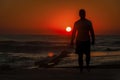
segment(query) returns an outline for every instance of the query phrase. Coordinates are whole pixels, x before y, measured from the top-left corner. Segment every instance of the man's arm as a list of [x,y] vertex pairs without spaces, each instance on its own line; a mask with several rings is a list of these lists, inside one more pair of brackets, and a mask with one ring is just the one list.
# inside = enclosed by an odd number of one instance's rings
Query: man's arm
[[75,24],[72,31],[71,41],[70,45],[71,44],[72,46],[75,38],[76,33],[76,29]]
[[90,29],[90,33],[92,40],[92,45],[96,44],[95,43],[95,37],[94,30],[92,25],[91,23]]

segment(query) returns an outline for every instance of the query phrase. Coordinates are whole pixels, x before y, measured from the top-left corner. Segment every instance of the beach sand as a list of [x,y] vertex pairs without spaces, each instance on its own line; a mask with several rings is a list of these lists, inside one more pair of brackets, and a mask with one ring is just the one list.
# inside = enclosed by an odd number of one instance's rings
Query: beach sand
[[[109,66],[102,65],[100,66],[93,66],[91,67],[91,71],[89,72],[88,73],[86,69],[84,69],[83,73],[81,73],[79,72],[79,68],[75,67],[54,68],[41,68],[25,69],[17,69],[5,70],[1,70],[0,73],[0,80],[120,80],[120,65],[113,65],[109,68]],[[118,67],[116,69],[116,66]]]

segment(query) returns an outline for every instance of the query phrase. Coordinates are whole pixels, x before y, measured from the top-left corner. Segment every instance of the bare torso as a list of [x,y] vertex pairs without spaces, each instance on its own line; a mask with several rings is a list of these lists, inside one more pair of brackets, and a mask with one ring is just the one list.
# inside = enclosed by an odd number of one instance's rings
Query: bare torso
[[90,38],[89,34],[90,28],[92,25],[90,21],[86,19],[82,20],[78,20],[75,24],[75,27],[77,31],[77,35],[76,40],[79,41],[86,41],[90,40]]

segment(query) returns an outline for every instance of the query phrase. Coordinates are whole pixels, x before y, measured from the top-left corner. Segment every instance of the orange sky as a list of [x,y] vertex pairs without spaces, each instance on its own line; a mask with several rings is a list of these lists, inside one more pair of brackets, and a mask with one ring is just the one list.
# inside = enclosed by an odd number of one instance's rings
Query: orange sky
[[119,7],[120,0],[0,0],[0,34],[65,34],[65,30],[66,26],[72,26],[72,28],[74,23],[78,18],[79,20],[78,11],[79,13],[79,9],[83,8],[86,9],[87,14],[87,18],[91,20],[93,23],[94,29],[96,34],[112,34],[110,35],[118,34],[119,36],[120,32],[120,15],[119,17],[120,11],[120,5]]

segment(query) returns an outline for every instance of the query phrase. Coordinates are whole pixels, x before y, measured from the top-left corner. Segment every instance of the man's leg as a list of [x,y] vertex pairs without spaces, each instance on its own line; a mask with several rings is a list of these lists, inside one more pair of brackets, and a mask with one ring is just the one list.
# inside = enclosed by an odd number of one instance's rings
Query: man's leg
[[79,53],[78,56],[78,60],[79,66],[81,73],[83,70],[83,53]]
[[90,71],[90,50],[86,51],[85,56],[86,54],[86,62],[87,70]]
[[76,42],[76,52],[78,55],[78,62],[81,73],[83,70],[83,50],[84,46],[83,48],[83,42]]
[[87,70],[90,71],[90,41],[87,41],[85,44],[85,49],[84,47],[85,51],[84,49],[86,57],[86,62]]

